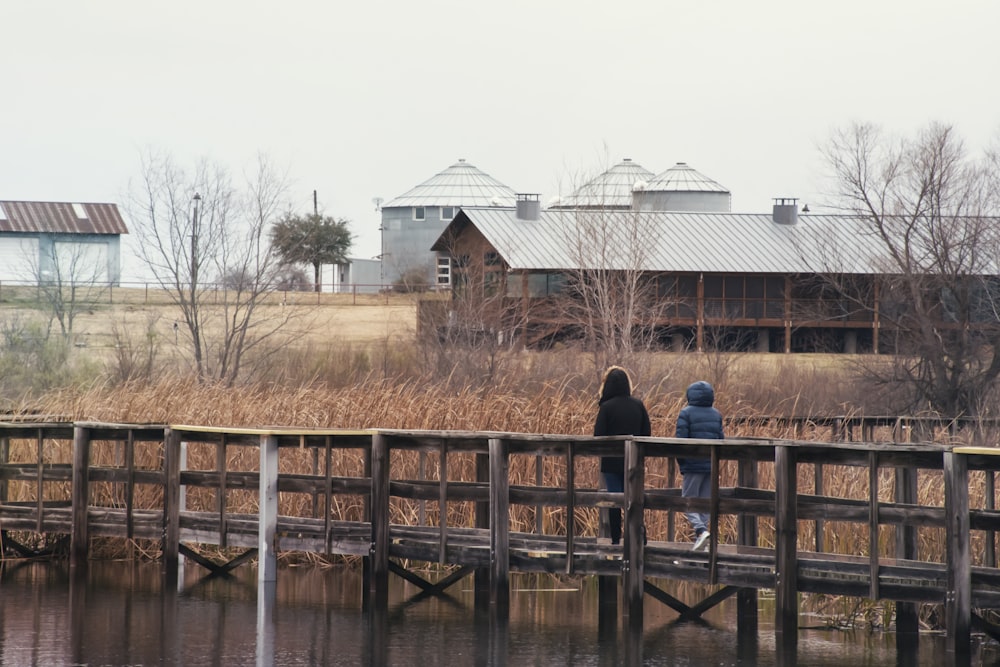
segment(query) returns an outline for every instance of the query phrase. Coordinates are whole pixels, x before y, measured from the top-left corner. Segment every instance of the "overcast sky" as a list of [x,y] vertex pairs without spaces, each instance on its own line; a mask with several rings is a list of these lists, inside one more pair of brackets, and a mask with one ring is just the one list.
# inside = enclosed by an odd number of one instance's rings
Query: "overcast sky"
[[[0,200],[96,201],[122,203],[145,147],[168,152],[184,165],[206,156],[240,173],[261,152],[288,171],[293,183],[289,195],[300,212],[311,212],[314,189],[323,213],[351,220],[357,258],[379,254],[379,217],[372,200],[401,194],[462,158],[517,191],[541,193],[543,203],[628,156],[656,174],[682,160],[731,190],[734,212],[769,212],[772,197],[793,196],[815,208],[826,188],[818,149],[834,128],[865,120],[906,135],[934,120],[952,124],[975,152],[1000,133],[1000,0],[850,0],[833,3],[795,1],[553,0],[395,0],[271,1],[7,0],[0,9]],[[132,257],[125,256],[124,280],[141,272]]]

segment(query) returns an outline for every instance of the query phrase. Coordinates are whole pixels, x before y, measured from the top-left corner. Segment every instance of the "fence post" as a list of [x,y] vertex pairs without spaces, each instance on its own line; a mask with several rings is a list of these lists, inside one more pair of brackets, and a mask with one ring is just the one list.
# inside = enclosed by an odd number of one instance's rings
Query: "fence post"
[[947,652],[955,654],[967,654],[970,650],[971,628],[971,568],[969,532],[970,528],[968,474],[968,460],[966,455],[947,451],[944,456],[945,512],[947,576],[946,611]]
[[162,548],[165,569],[168,574],[176,574],[179,563],[180,527],[179,522],[182,501],[181,492],[180,475],[182,464],[182,452],[180,434],[169,427],[165,430],[164,439],[164,538]]
[[76,425],[74,429],[72,475],[72,500],[71,567],[86,566],[88,555],[88,517],[89,495],[89,456],[91,443],[90,439],[91,435],[89,429]]
[[499,438],[489,438],[490,475],[490,571],[491,605],[496,607],[498,614],[505,616],[509,605],[509,459],[507,442]]
[[641,628],[643,621],[644,570],[644,543],[643,539],[645,466],[644,455],[640,444],[630,437],[624,442],[625,458],[625,503],[623,540],[625,552],[623,588],[625,613],[630,628]]
[[776,549],[775,632],[781,639],[782,646],[787,647],[797,644],[798,599],[797,592],[797,455],[793,446],[784,444],[775,446],[775,527]]
[[275,435],[260,435],[260,452],[258,538],[258,583],[271,582],[276,581],[277,557],[278,480],[278,441]]
[[[756,638],[758,631],[758,607],[757,590],[753,588],[741,588],[737,594],[737,633],[740,638]],[[756,547],[758,543],[758,523],[757,516],[751,513],[743,513],[738,517],[737,532],[738,545]],[[740,459],[738,465],[738,485],[742,488],[758,488],[758,465],[755,459],[746,460]]]
[[389,485],[390,473],[389,450],[387,436],[381,433],[375,433],[372,438],[371,457],[371,496],[370,519],[372,533],[370,549],[371,575],[369,579],[368,594],[369,599],[376,609],[385,609],[388,605],[389,549]]

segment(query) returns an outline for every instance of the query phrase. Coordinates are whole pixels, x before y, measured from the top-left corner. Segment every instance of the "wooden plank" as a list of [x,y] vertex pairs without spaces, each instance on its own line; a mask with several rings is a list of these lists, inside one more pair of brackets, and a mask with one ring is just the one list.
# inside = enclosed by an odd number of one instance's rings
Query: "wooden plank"
[[[10,438],[0,432],[0,468],[4,468],[9,464],[10,454]],[[5,503],[8,499],[8,483],[5,478],[0,477],[0,504]]]
[[[824,463],[814,463],[814,495],[821,498],[824,494]],[[825,522],[824,518],[818,518],[814,520],[815,542],[815,552],[822,552],[824,549],[823,539],[825,530]]]
[[948,591],[946,597],[946,645],[949,653],[968,654],[970,650],[971,628],[971,566],[969,536],[969,505],[968,472],[966,455],[948,451],[944,456],[944,468],[946,523],[946,547]]
[[[995,486],[996,478],[996,473],[992,470],[984,471],[985,477],[985,508],[991,512],[996,509],[996,490]],[[996,552],[996,531],[991,529],[986,531],[985,540],[984,564],[990,567],[996,567],[997,563]]]
[[[70,551],[71,559],[71,567],[86,567],[89,543],[88,528],[89,489],[88,476],[88,470],[91,444],[89,430],[83,427],[75,427],[73,442],[73,480],[71,493],[72,499],[72,526]],[[39,519],[43,515],[39,509]]]
[[[219,441],[216,446],[216,469],[219,475],[218,487],[215,492],[216,509],[219,515],[219,525],[220,531],[219,542],[220,546],[226,546],[226,515],[227,493],[227,443],[228,435],[223,432]],[[263,442],[262,438],[275,436],[263,434],[258,437],[261,448],[261,456],[263,456]],[[259,487],[263,490],[264,476],[264,468],[261,466],[261,475],[259,479]],[[263,504],[263,495],[259,500]]]
[[510,562],[509,539],[509,502],[508,498],[509,470],[509,455],[505,441],[499,438],[490,438],[489,443],[490,471],[490,504],[491,510],[490,533],[490,604],[505,616],[509,606],[509,574]]

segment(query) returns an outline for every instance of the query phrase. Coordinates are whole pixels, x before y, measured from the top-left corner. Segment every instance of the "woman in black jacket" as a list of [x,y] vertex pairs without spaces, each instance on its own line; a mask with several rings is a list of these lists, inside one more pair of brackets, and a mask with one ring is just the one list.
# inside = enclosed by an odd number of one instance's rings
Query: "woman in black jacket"
[[[605,373],[599,396],[599,409],[594,426],[594,436],[621,435],[650,436],[651,432],[650,421],[647,411],[642,401],[632,395],[632,384],[627,372],[619,366],[611,366]],[[624,489],[624,455],[602,457],[600,468],[607,490],[611,492],[621,493]],[[622,531],[622,517],[620,508],[609,509],[609,520],[610,536],[613,544],[620,543]]]

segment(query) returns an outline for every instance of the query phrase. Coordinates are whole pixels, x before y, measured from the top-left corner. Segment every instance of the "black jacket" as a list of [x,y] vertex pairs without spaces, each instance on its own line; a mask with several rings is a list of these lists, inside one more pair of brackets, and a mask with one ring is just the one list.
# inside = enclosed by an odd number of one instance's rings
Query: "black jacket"
[[[599,409],[594,426],[594,435],[626,435],[647,436],[651,434],[650,420],[646,408],[641,400],[631,395],[631,382],[625,370],[613,366],[606,374],[602,388]],[[600,469],[602,473],[613,473],[624,474],[624,455],[614,457],[602,457]]]

